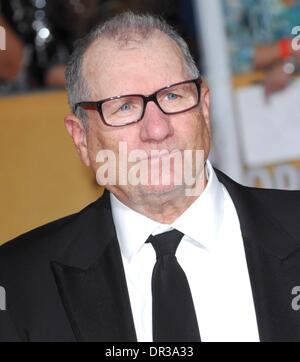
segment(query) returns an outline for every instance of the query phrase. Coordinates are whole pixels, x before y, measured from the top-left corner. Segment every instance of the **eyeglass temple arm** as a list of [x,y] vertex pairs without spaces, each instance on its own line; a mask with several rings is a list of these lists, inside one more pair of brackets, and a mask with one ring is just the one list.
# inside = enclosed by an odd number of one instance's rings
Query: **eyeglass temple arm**
[[75,105],[75,112],[79,106],[80,107],[86,110],[96,110],[97,108],[97,103],[99,102],[80,102]]

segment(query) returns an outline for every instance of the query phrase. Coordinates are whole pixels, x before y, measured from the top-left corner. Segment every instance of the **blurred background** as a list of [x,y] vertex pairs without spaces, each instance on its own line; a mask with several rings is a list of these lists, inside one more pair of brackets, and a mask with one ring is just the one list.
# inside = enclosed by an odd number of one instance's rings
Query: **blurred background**
[[77,211],[98,197],[102,190],[97,186],[92,174],[82,165],[64,128],[63,117],[69,112],[64,87],[64,68],[76,40],[83,36],[97,23],[125,10],[149,12],[163,16],[188,42],[201,72],[209,84],[212,96],[213,146],[210,158],[213,164],[241,183],[252,186],[286,189],[300,189],[300,77],[300,0],[72,0],[0,0],[0,119],[1,123],[0,144],[0,244],[26,231],[55,219]]

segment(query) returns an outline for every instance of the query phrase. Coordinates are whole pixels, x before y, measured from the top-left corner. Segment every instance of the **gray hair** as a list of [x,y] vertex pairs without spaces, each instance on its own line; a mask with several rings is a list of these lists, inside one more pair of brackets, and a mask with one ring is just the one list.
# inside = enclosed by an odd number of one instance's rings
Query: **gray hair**
[[191,77],[196,78],[199,76],[199,72],[188,46],[185,40],[163,19],[159,17],[147,14],[138,14],[128,11],[120,14],[98,25],[82,39],[78,41],[67,65],[65,75],[69,104],[73,113],[81,120],[86,130],[88,129],[88,121],[86,111],[78,107],[75,111],[75,106],[77,102],[83,101],[90,97],[90,90],[82,74],[82,65],[85,53],[94,41],[104,37],[115,40],[119,42],[126,43],[131,40],[132,35],[138,35],[143,39],[149,38],[154,31],[157,30],[165,34],[170,38],[174,40],[182,53],[185,67],[187,72]]

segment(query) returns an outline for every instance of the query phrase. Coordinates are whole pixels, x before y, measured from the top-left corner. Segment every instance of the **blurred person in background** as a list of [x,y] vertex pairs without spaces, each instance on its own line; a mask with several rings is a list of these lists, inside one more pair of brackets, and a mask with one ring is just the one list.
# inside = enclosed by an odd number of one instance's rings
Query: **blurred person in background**
[[162,16],[177,27],[180,32],[186,37],[191,46],[193,55],[198,58],[196,43],[194,36],[191,2],[176,0],[163,0],[158,2],[153,0],[68,0],[64,1],[58,0],[18,0],[0,1],[0,7],[2,14],[0,24],[8,29],[9,38],[9,52],[0,55],[0,85],[1,83],[0,94],[33,89],[43,87],[64,87],[65,81],[64,77],[65,65],[76,40],[88,32],[97,22],[102,21],[127,9],[143,12],[149,12]]
[[0,26],[4,28],[6,37],[5,41],[5,45],[6,49],[0,51],[0,94],[2,88],[6,82],[10,84],[10,89],[17,85],[17,80],[21,78],[20,75],[22,67],[23,54],[24,50],[24,44],[11,27],[7,22],[3,16],[0,16]]
[[292,30],[296,26],[300,26],[300,0],[223,0],[226,25],[231,56],[232,70],[234,74],[247,73],[257,70],[262,70],[266,72],[266,77],[264,81],[265,92],[267,96],[271,93],[285,88],[291,80],[294,73],[299,69],[300,59],[300,52],[292,49]]

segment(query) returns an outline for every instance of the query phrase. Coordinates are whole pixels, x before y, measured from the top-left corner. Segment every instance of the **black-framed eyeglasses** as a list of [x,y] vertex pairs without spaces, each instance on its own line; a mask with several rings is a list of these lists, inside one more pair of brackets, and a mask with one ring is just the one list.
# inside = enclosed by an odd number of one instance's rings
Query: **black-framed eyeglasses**
[[97,110],[102,120],[106,125],[114,127],[119,127],[135,123],[139,121],[143,118],[145,111],[148,102],[153,101],[163,113],[170,115],[186,112],[198,106],[200,101],[200,88],[202,81],[201,76],[200,78],[185,81],[170,85],[160,89],[148,96],[137,94],[124,95],[112,97],[98,101],[88,101],[80,102],[75,104],[75,112],[79,106],[80,107],[86,110]]

